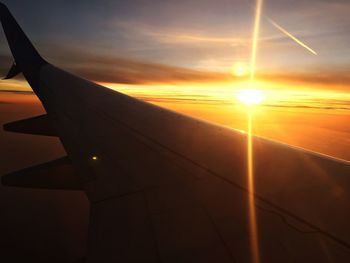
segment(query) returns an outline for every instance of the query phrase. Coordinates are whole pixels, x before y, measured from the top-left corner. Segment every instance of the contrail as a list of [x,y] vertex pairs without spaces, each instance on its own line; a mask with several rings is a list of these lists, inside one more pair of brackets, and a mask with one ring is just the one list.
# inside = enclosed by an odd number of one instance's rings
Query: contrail
[[259,34],[260,28],[261,14],[262,8],[262,4],[263,0],[256,0],[256,11],[254,25],[253,32],[252,47],[251,54],[250,77],[250,81],[253,82],[255,77],[256,62],[256,58],[258,43]]
[[270,23],[283,33],[289,37],[301,46],[308,50],[310,52],[315,55],[318,55],[317,52],[308,46],[300,40],[298,39],[286,30],[276,23],[276,22],[269,18],[267,18]]

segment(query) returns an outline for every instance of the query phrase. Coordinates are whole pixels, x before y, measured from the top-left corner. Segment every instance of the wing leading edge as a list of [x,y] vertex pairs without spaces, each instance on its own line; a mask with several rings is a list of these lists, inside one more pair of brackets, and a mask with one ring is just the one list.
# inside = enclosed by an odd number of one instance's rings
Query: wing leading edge
[[[149,104],[108,89],[75,76],[45,62],[35,50],[6,8],[0,5],[0,18],[16,62],[41,100],[54,127],[55,132],[65,148],[69,159],[79,174],[77,184],[83,188],[91,203],[91,208],[87,262],[251,262],[248,208],[248,195],[246,173],[246,135],[231,129],[218,126]],[[329,158],[310,152],[260,138],[254,138],[256,201],[260,258],[262,262],[345,262],[350,256],[349,196],[350,190],[349,163]]]

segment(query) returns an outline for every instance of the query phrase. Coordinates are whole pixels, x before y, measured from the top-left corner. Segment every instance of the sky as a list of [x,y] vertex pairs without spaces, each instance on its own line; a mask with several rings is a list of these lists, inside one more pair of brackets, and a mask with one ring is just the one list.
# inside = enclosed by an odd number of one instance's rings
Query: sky
[[[53,63],[95,81],[113,83],[160,83],[237,81],[237,76],[232,75],[232,68],[238,63],[249,67],[252,30],[256,3],[252,0],[217,0],[141,1],[28,1],[10,0],[5,2],[43,56]],[[350,47],[349,43],[350,13],[350,2],[345,0],[300,0],[296,1],[280,0],[264,0],[257,61],[257,74],[265,79],[312,83],[333,83],[339,88],[346,89],[350,81],[349,72]],[[269,19],[271,19],[316,51],[318,55],[313,55],[273,26]],[[11,57],[5,41],[1,41],[0,54],[3,58],[0,64],[1,72],[5,73],[11,63]]]

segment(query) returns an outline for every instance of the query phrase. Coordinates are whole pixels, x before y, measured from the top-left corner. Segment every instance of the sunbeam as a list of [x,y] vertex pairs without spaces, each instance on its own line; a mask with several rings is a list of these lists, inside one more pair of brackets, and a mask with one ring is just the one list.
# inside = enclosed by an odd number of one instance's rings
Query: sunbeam
[[[253,151],[252,128],[252,110],[251,106],[258,103],[262,101],[262,96],[255,96],[257,91],[253,92],[251,91],[247,91],[249,96],[243,95],[241,92],[241,97],[244,101],[249,106],[247,110],[248,117],[247,150],[247,175],[248,179],[249,201],[248,205],[249,215],[251,251],[252,263],[260,263],[259,247],[258,240],[258,234],[256,212],[254,191],[255,193],[254,180],[254,168]],[[256,0],[256,11],[253,32],[253,37],[251,55],[250,82],[251,87],[255,86],[255,82],[256,62],[257,52],[261,18],[262,6],[263,0]]]
[[258,40],[260,28],[261,15],[262,5],[263,0],[257,0],[256,5],[256,10],[254,26],[253,33],[253,37],[251,54],[250,77],[251,82],[253,82],[255,78],[256,64],[256,59],[258,43]]

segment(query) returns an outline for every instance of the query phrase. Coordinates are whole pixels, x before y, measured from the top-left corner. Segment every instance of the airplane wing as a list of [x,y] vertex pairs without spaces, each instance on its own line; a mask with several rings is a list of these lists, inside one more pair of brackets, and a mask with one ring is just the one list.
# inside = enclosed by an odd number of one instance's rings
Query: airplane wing
[[[46,62],[34,48],[6,7],[0,4],[0,18],[15,61],[9,76],[21,71],[46,109],[45,115],[9,124],[4,128],[11,131],[54,136],[58,136],[68,155],[48,163],[3,176],[2,181],[5,185],[57,189],[84,190],[91,203],[88,247],[86,262],[276,262],[348,262],[350,258],[350,163],[257,137],[253,138],[255,192],[249,192],[247,174],[247,135],[238,131],[186,116],[130,97],[70,74]],[[57,168],[63,174],[61,178],[57,173]],[[253,195],[255,200],[254,205],[250,202]]]

